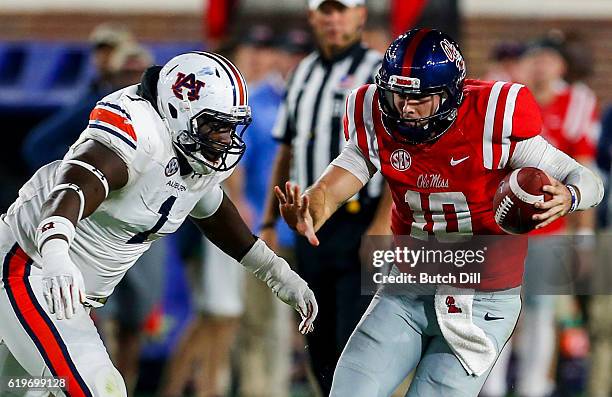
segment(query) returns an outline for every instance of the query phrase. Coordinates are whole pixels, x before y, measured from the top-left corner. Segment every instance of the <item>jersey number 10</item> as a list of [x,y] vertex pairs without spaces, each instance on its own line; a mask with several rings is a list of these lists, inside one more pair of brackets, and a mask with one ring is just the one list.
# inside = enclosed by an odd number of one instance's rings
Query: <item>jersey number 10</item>
[[405,201],[411,209],[414,221],[411,226],[410,236],[419,239],[427,239],[428,233],[433,233],[439,241],[443,241],[447,238],[452,239],[453,235],[472,235],[472,228],[471,215],[465,195],[461,192],[446,192],[422,193],[408,190],[405,195]]

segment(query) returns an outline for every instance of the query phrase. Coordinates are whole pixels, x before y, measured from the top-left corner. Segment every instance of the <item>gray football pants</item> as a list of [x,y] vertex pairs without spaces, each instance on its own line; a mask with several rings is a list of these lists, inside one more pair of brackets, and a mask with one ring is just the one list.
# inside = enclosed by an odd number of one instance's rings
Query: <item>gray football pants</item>
[[[388,397],[406,376],[416,367],[416,373],[406,396],[438,396],[477,396],[490,370],[478,377],[468,375],[442,336],[436,318],[433,295],[388,295],[383,289],[377,293],[349,340],[336,367],[330,397]],[[493,341],[498,354],[510,337],[517,322],[521,306],[520,288],[494,293],[475,293],[473,307],[473,323],[484,330],[485,334]]]

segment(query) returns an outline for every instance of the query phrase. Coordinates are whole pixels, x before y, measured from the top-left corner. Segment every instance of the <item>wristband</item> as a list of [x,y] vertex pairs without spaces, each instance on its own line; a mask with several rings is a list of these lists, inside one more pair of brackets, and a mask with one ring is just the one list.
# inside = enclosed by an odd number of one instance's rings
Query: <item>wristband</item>
[[51,216],[41,221],[37,228],[36,233],[37,237],[36,238],[37,246],[40,252],[46,240],[53,236],[63,236],[69,245],[71,244],[75,234],[75,228],[71,221],[64,217],[60,216]]
[[263,223],[259,226],[259,231],[270,228],[275,228],[276,224],[276,221],[271,221]]
[[569,211],[569,213],[575,212],[578,206],[578,198],[576,190],[574,186],[570,185],[566,185],[566,187],[570,193],[571,197],[571,205]]

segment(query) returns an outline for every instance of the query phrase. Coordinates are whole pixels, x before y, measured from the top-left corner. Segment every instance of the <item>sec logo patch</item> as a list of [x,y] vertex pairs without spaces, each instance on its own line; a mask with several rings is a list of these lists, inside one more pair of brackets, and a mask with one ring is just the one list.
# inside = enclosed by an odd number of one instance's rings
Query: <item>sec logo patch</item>
[[168,163],[165,168],[165,174],[168,178],[169,177],[175,174],[179,169],[179,163],[177,158],[173,157]]
[[411,164],[411,156],[406,150],[402,149],[397,149],[390,155],[390,162],[394,169],[398,171],[405,171],[410,168]]

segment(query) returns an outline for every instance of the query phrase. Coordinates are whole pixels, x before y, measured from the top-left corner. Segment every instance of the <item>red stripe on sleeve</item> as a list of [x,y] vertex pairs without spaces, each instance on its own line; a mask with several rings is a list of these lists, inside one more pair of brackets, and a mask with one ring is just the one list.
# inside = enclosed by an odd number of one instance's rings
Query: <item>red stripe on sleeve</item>
[[346,101],[345,104],[345,111],[343,119],[343,126],[345,139],[347,142],[350,138],[349,131],[349,123],[348,119],[349,115],[348,107],[348,103],[352,96],[348,96]]
[[493,160],[492,165],[493,169],[497,169],[501,159],[502,145],[503,122],[505,111],[507,97],[512,83],[505,83],[501,89],[498,97],[493,127],[492,143],[493,149]]
[[345,112],[345,114],[343,118],[343,125],[345,140],[348,141],[350,137],[349,138],[348,123],[348,116]]
[[374,127],[376,134],[375,133],[378,146],[378,154],[381,161],[381,171],[383,168],[383,164],[382,159],[384,158],[388,159],[390,155],[387,145],[384,140],[385,138],[390,136],[386,131],[384,126],[382,123],[382,116],[380,108],[378,104],[379,96],[378,90],[374,92],[372,104],[372,114]]
[[364,102],[364,98],[368,87],[367,85],[359,88],[356,94],[354,111],[355,125],[358,145],[362,152],[365,157],[369,159],[369,152],[365,127],[363,114]]
[[125,133],[129,136],[135,141],[137,141],[137,137],[130,121],[126,118],[108,110],[101,108],[97,107],[93,109],[90,115],[90,121],[101,121],[110,124],[119,129]]

